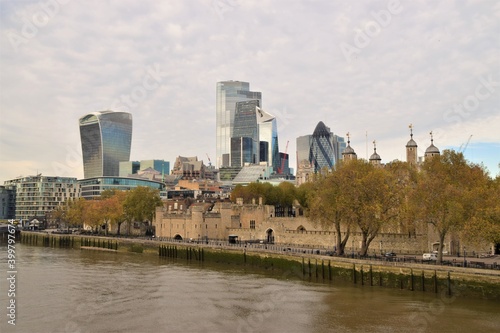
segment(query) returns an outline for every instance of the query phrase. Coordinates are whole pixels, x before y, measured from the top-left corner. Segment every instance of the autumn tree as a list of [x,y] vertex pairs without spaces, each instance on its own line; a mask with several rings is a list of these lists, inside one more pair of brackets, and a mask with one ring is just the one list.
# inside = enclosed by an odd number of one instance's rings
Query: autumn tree
[[476,212],[470,219],[466,221],[463,229],[461,233],[461,238],[472,244],[478,244],[485,241],[494,244],[500,244],[500,176],[498,176],[493,180],[488,180],[486,186],[481,186],[476,189]]
[[[351,188],[347,185],[355,178],[353,170],[358,161],[350,161],[353,163],[347,163],[341,162],[337,165],[335,170],[331,173],[319,174],[310,185],[301,186],[299,198],[307,209],[307,214],[313,223],[318,222],[324,227],[328,229],[333,227],[336,232],[336,247],[338,255],[343,255],[345,251],[345,247],[350,235],[352,222],[352,212],[355,208],[351,206],[349,198],[352,193]],[[345,230],[344,237],[342,235],[342,230]]]
[[442,155],[427,159],[423,164],[415,190],[412,196],[412,203],[416,205],[414,210],[424,225],[431,224],[434,228],[439,238],[438,257],[438,262],[442,263],[442,254],[446,236],[451,233],[460,233],[469,225],[473,225],[475,220],[482,220],[481,216],[485,203],[484,191],[487,186],[488,176],[482,167],[467,162],[462,153],[458,153],[451,150],[445,150]]
[[83,224],[85,212],[86,200],[82,198],[78,198],[80,199],[68,201],[66,204],[66,211],[65,216],[68,222],[72,225],[83,227]]
[[101,212],[106,224],[106,234],[108,229],[108,223],[117,226],[117,235],[120,235],[120,231],[122,223],[126,221],[127,218],[124,211],[124,206],[125,200],[127,196],[127,192],[118,190],[104,190],[101,195]]
[[398,177],[393,173],[391,169],[376,167],[366,162],[364,166],[359,166],[356,178],[352,186],[355,197],[351,201],[356,209],[351,213],[354,221],[360,230],[362,235],[362,240],[360,254],[365,256],[373,239],[379,234],[383,227],[387,226],[394,222],[399,218],[402,199],[402,187],[398,182]]
[[322,226],[328,228],[333,227],[336,232],[336,247],[340,255],[344,254],[346,244],[354,228],[358,229],[362,236],[360,254],[365,256],[373,239],[379,234],[383,227],[392,223],[400,217],[400,209],[403,196],[404,181],[402,183],[404,166],[400,165],[395,165],[387,169],[375,166],[363,160],[341,161],[330,173],[325,173],[317,176],[312,189],[308,190],[307,198],[308,214],[312,220],[320,222]]

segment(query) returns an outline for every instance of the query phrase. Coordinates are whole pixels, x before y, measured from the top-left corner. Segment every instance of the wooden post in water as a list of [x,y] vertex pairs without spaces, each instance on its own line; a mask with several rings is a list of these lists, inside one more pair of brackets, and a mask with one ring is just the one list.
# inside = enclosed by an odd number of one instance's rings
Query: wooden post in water
[[356,273],[355,264],[353,264],[353,270],[352,268],[353,276],[353,282],[354,284],[358,283],[356,281]]
[[410,274],[410,290],[413,291],[414,291],[414,284],[413,269],[411,269]]
[[424,272],[422,269],[421,277],[422,291],[425,292],[425,277]]
[[311,270],[312,272],[311,267],[311,263],[309,257],[308,260],[308,274],[310,278],[312,273]]
[[328,265],[328,274],[330,282],[332,280],[331,269],[331,260],[329,260]]
[[438,288],[437,273],[435,269],[434,274],[434,278],[433,276],[434,284],[434,292],[436,293],[438,292]]
[[370,282],[370,286],[373,286],[373,276],[372,265],[370,264],[369,276]]
[[449,270],[448,272],[447,279],[448,295],[451,296],[451,278]]
[[305,261],[303,256],[302,258],[302,267],[303,279],[305,276]]
[[363,272],[364,273],[363,269],[363,265],[361,265],[360,275],[361,279],[361,285],[364,285],[364,276]]
[[322,259],[321,263],[322,271],[322,278],[324,281],[325,277],[324,262]]

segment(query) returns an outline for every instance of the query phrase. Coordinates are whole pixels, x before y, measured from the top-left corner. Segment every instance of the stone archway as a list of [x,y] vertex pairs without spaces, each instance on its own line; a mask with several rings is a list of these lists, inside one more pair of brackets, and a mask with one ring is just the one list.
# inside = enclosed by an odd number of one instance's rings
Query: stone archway
[[174,236],[174,240],[182,241],[183,239],[181,235],[177,234]]
[[306,230],[304,226],[302,225],[300,225],[297,229],[298,232],[306,232]]
[[273,229],[268,229],[266,232],[267,239],[267,243],[273,244],[274,242],[274,233]]

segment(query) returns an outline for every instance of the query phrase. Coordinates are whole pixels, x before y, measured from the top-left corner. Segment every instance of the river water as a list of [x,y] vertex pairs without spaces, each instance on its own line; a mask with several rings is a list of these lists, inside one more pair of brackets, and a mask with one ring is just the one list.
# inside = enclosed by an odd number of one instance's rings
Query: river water
[[[0,281],[0,332],[65,332],[70,333],[135,332],[352,332],[500,332],[500,302],[446,296],[442,294],[421,293],[376,287],[360,286],[337,282],[327,284],[301,280],[295,277],[293,272],[274,274],[228,265],[189,263],[138,254],[121,254],[105,252],[45,248],[16,244],[16,265],[15,298],[8,295],[9,288],[6,246],[0,246],[0,266],[4,275]],[[11,299],[15,299],[15,326],[8,323],[7,308]]]

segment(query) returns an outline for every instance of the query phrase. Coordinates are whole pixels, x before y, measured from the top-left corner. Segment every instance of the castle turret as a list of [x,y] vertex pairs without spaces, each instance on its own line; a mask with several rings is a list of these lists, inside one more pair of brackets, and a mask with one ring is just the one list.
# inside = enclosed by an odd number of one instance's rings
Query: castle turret
[[347,146],[342,153],[343,160],[348,161],[353,160],[357,160],[357,155],[354,150],[350,145],[350,135],[348,132],[346,135],[348,139],[347,144],[348,142]]
[[381,159],[380,155],[376,152],[376,142],[374,139],[373,143],[374,147],[374,152],[370,157],[369,159],[370,163],[376,166],[380,166],[381,164]]
[[433,134],[431,130],[430,134],[431,138],[431,145],[426,149],[425,154],[425,159],[435,157],[433,156],[438,156],[440,155],[440,151],[439,150],[433,143]]
[[411,123],[409,126],[410,130],[410,139],[406,145],[406,161],[412,166],[416,166],[417,164],[418,159],[417,152],[417,144],[413,139],[413,135],[412,131],[413,127]]

